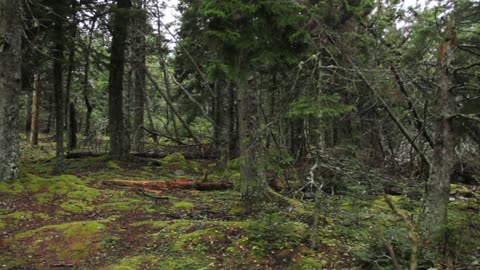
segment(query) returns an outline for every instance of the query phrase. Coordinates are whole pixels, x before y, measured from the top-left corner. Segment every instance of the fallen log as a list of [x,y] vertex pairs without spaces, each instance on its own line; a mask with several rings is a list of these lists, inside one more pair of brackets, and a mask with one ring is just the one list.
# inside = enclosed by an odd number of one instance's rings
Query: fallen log
[[146,181],[124,180],[118,180],[115,179],[111,180],[104,180],[102,184],[109,186],[113,186],[123,188],[127,188],[136,190],[141,189],[147,192],[155,193],[159,194],[162,193],[180,191],[184,190],[201,191],[226,190],[232,188],[233,184],[229,182],[223,181],[211,181],[188,179],[178,179],[163,181]]
[[105,156],[108,154],[106,153],[88,152],[73,152],[71,153],[67,153],[66,155],[66,159],[73,159],[89,157],[98,157]]
[[[102,152],[74,152],[70,153],[67,153],[66,158],[67,159],[74,159],[90,157],[97,157],[106,156],[110,153]],[[158,159],[166,157],[172,154],[174,152],[170,152],[166,153],[130,153],[131,156],[142,158]],[[214,159],[218,158],[214,155],[209,153],[188,153],[190,152],[185,153],[179,152],[187,159]]]

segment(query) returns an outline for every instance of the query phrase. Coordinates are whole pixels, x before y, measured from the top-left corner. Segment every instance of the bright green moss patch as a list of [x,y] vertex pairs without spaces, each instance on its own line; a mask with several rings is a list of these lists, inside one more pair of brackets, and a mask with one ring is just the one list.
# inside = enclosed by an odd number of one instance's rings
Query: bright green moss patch
[[10,183],[4,182],[0,182],[0,194],[5,194],[14,195],[23,192],[23,186],[17,181]]
[[14,226],[19,224],[23,222],[27,222],[29,220],[33,217],[32,213],[28,212],[18,211],[16,211],[5,215],[1,215],[0,218],[0,228],[6,227],[9,226]]
[[29,212],[16,211],[7,215],[3,216],[3,218],[8,219],[28,219],[32,218],[32,214]]
[[114,161],[108,161],[106,165],[107,168],[113,170],[121,170],[121,167]]
[[327,262],[328,261],[315,259],[314,258],[306,257],[308,258],[304,258],[298,262],[296,269],[306,270],[319,269],[323,269],[325,266]]
[[26,174],[26,177],[22,181],[25,191],[36,193],[32,197],[40,204],[44,204],[52,202],[54,200],[60,200],[60,208],[71,213],[79,213],[93,210],[93,201],[100,196],[100,191],[94,188],[89,187],[85,184],[92,179],[83,179],[70,175],[62,175],[48,178],[44,178],[33,174]]
[[152,269],[152,268],[159,260],[158,256],[152,255],[142,255],[138,256],[128,257],[121,260],[116,264],[108,266],[108,269],[113,270],[122,270],[143,269]]
[[193,203],[184,201],[176,203],[172,206],[172,209],[177,210],[191,210],[189,209],[193,208]]
[[[56,261],[72,261],[70,262],[82,261],[104,249],[104,244],[109,237],[107,233],[107,229],[106,224],[111,220],[104,220],[100,221],[91,221],[64,223],[57,225],[49,225],[33,230],[24,232],[16,235],[14,241],[28,242],[30,245],[18,245],[17,247],[27,254],[34,254],[43,250],[47,250],[49,258],[44,258]],[[11,243],[15,246],[15,243]]]
[[139,210],[146,210],[151,208],[147,205],[144,204],[147,202],[136,200],[132,200],[130,201],[120,202],[116,202],[106,203],[98,206],[99,209],[118,210],[118,211]]
[[33,198],[35,198],[38,204],[45,204],[51,201],[53,198],[54,197],[53,194],[49,193],[38,193],[34,195],[33,194]]
[[186,254],[184,253],[180,253],[176,254],[174,253],[168,256],[163,256],[157,265],[156,264],[157,269],[181,270],[188,269],[211,269],[215,262],[215,257],[210,257],[203,253],[197,252],[195,253]]
[[85,201],[75,200],[69,200],[65,202],[64,202],[60,205],[61,209],[62,209],[68,212],[75,213],[79,213],[91,211],[93,210],[93,206],[89,206]]
[[222,232],[220,228],[216,227],[212,227],[200,230],[199,230],[180,236],[178,240],[173,244],[173,250],[179,251],[184,250],[208,250],[209,245],[213,245],[217,241],[224,238],[226,236]]

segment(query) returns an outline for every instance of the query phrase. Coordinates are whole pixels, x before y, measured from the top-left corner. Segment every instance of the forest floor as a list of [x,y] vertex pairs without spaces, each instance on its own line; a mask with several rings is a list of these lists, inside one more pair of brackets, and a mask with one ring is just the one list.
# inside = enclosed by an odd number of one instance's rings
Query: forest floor
[[[165,183],[174,180],[188,181],[202,179],[207,174],[210,181],[235,181],[239,174],[234,165],[226,173],[216,169],[214,160],[187,160],[180,154],[173,154],[158,160],[158,164],[139,162],[113,162],[104,157],[92,157],[66,160],[66,168],[62,175],[52,175],[54,164],[52,143],[43,142],[37,148],[23,147],[21,179],[13,183],[0,183],[0,269],[297,269],[360,269],[387,268],[392,264],[384,245],[396,247],[399,262],[407,264],[409,243],[405,224],[390,210],[381,195],[351,197],[347,196],[326,198],[321,213],[316,250],[311,249],[311,221],[292,213],[290,208],[271,203],[259,205],[247,212],[239,203],[241,195],[234,189],[207,191],[199,191],[192,188],[151,190],[136,186],[111,185],[107,180],[154,181]],[[456,226],[473,244],[478,243],[478,235],[474,242],[465,230],[479,222],[478,213],[478,194],[472,194],[471,199],[453,198],[451,215],[461,225]],[[401,195],[390,197],[393,202],[406,212],[418,207],[418,202]],[[478,247],[463,244],[451,252],[467,252],[477,256],[480,251]],[[452,185],[452,196],[463,191],[471,191],[471,187]]]

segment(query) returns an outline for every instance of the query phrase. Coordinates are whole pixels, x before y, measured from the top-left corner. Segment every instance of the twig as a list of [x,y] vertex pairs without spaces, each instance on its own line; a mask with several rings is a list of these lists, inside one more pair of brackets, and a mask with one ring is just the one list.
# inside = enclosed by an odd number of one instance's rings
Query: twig
[[410,252],[411,250],[410,259],[410,265],[409,269],[412,270],[416,270],[418,265],[417,256],[418,252],[419,238],[415,224],[414,224],[409,216],[399,211],[390,198],[385,194],[384,193],[384,198],[386,202],[394,214],[398,216],[403,220],[407,227],[409,231],[408,233],[408,237],[410,241]]

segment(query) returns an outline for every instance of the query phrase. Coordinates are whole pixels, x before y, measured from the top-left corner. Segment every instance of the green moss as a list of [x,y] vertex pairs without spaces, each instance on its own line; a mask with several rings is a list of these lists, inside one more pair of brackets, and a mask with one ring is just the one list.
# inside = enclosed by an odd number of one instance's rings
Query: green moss
[[235,159],[233,160],[227,161],[227,168],[230,170],[234,170],[238,171],[240,169],[241,159],[237,158],[239,159]]
[[96,233],[100,231],[104,231],[106,228],[104,224],[110,222],[110,218],[105,220],[97,221],[71,222],[72,223],[65,223],[57,225],[48,225],[37,229],[24,232],[17,234],[15,237],[17,240],[25,238],[34,236],[43,232],[54,231],[59,231],[63,233],[63,235],[68,237],[73,236],[86,236]]
[[174,164],[181,163],[186,163],[186,159],[185,158],[181,153],[177,152],[169,155],[163,158],[162,158],[160,162],[164,165]]
[[228,212],[229,215],[236,215],[245,213],[247,211],[246,207],[242,204],[235,204]]
[[177,251],[188,250],[208,250],[207,247],[208,244],[213,245],[215,240],[223,239],[225,236],[218,227],[206,228],[208,229],[199,230],[180,236],[178,240],[173,244],[173,250]]
[[327,263],[327,261],[323,260],[314,259],[314,258],[307,257],[302,259],[295,268],[296,269],[306,270],[319,269],[323,269]]
[[159,230],[161,231],[157,234],[173,233],[177,235],[179,235],[188,228],[194,224],[192,220],[177,219],[179,220],[165,221],[152,221],[138,222],[131,225],[134,226],[150,226],[152,229]]
[[132,201],[119,202],[115,202],[103,204],[98,206],[99,209],[105,209],[123,211],[134,210],[142,207],[145,202],[137,200],[130,200]]
[[[18,247],[25,249],[18,252],[24,252],[28,255],[32,254],[36,254],[41,250],[47,249],[47,256],[53,260],[77,262],[82,261],[95,254],[105,249],[104,244],[109,237],[106,232],[107,228],[105,224],[111,220],[104,220],[100,221],[90,221],[65,223],[57,225],[50,225],[18,234],[14,237],[13,241],[27,241],[31,244],[27,247]],[[13,242],[12,246],[16,246]]]
[[121,170],[121,167],[114,161],[108,161],[106,165],[107,168],[113,170]]
[[34,216],[41,219],[46,220],[50,219],[50,216],[48,214],[42,213],[35,213]]
[[201,171],[199,163],[195,161],[191,161],[187,160],[186,159],[182,154],[177,152],[167,156],[160,160],[160,162],[162,166],[170,170],[174,170],[179,169],[187,171],[192,171],[198,173]]
[[82,189],[80,190],[75,191],[71,192],[68,193],[67,196],[69,199],[84,200],[91,202],[99,195],[99,191],[95,189],[86,187],[82,187]]
[[24,267],[20,267],[26,265],[26,262],[24,258],[20,258],[16,257],[12,254],[9,254],[5,252],[5,255],[2,251],[2,253],[0,253],[0,266],[4,269],[21,269]]
[[128,257],[123,259],[117,264],[109,266],[108,269],[115,270],[123,270],[140,269],[138,268],[145,269],[150,269],[151,266],[156,264],[159,260],[160,259],[156,256],[152,255],[142,255],[138,256]]
[[0,228],[3,228],[9,226],[15,226],[32,218],[33,217],[32,213],[28,212],[19,211],[15,211],[15,212],[8,214],[0,216]]
[[79,200],[69,200],[65,202],[64,202],[60,205],[61,209],[62,209],[68,212],[75,213],[79,213],[91,211],[93,210],[93,206],[89,206],[87,203],[87,202]]
[[172,207],[172,209],[177,210],[191,210],[189,209],[193,208],[193,204],[190,202],[183,201],[181,202],[175,203]]
[[0,182],[0,194],[4,193],[5,194],[9,194],[14,195],[23,192],[23,185],[18,181],[17,181],[10,183],[4,182]]
[[32,218],[32,214],[29,212],[16,211],[7,215],[3,216],[3,218],[8,219],[28,219]]
[[[33,195],[33,196],[39,204],[45,204],[55,199],[63,201],[60,205],[63,210],[73,213],[80,213],[84,211],[90,211],[94,208],[90,205],[100,195],[100,191],[96,189],[87,186],[86,183],[92,180],[88,178],[82,179],[72,175],[62,175],[54,177],[46,178],[31,174],[26,174],[26,176],[22,181],[26,191],[35,193],[40,191],[44,191]],[[62,196],[66,195],[66,199]]]
[[53,198],[54,197],[53,194],[49,193],[39,193],[34,195],[33,194],[33,198],[35,198],[37,202],[37,203],[41,204],[45,204],[51,201]]
[[[383,196],[379,197],[372,203],[371,209],[375,211],[380,210],[388,210],[390,209],[388,205]],[[399,202],[405,198],[402,196],[400,196],[388,195],[388,198],[392,201],[394,205],[398,205]]]
[[186,269],[211,269],[215,262],[214,259],[201,252],[197,252],[186,255],[183,253],[176,254],[172,254],[161,258],[155,269],[183,270]]

